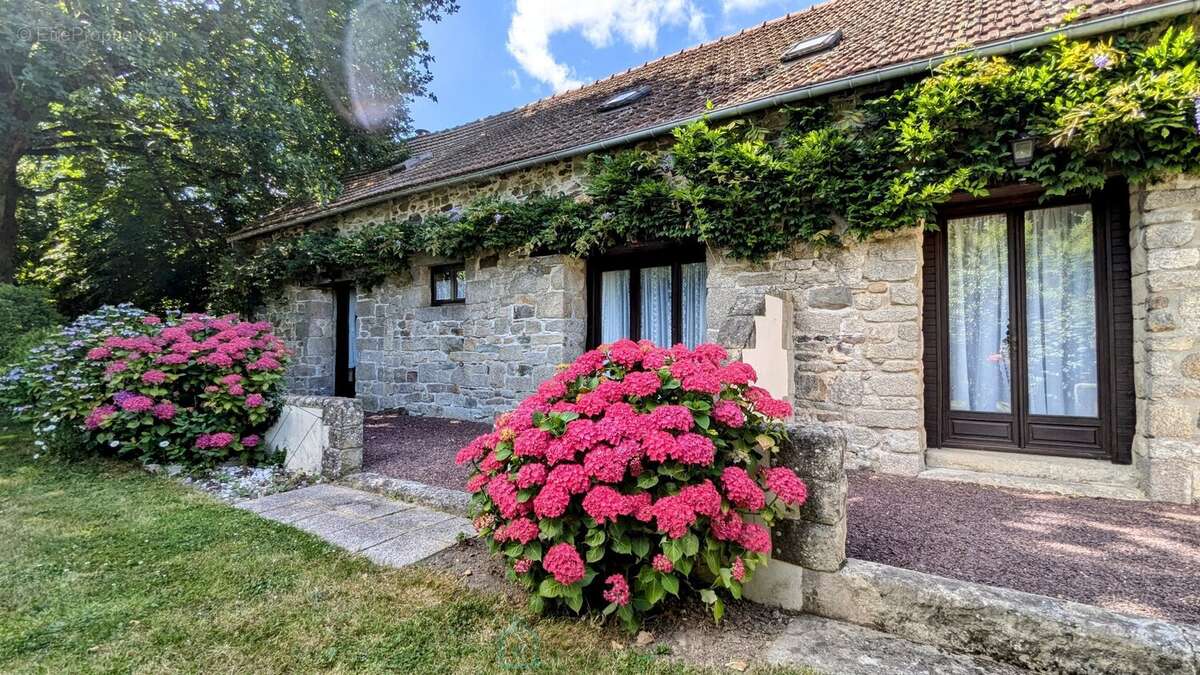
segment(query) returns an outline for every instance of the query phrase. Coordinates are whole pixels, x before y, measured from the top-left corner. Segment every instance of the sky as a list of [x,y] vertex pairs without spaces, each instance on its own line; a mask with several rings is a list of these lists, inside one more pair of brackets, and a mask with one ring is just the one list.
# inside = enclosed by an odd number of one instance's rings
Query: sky
[[436,131],[510,109],[598,79],[707,40],[714,39],[815,4],[813,0],[462,0],[459,12],[423,29],[435,59],[431,91],[439,100],[416,99],[410,106],[415,128]]

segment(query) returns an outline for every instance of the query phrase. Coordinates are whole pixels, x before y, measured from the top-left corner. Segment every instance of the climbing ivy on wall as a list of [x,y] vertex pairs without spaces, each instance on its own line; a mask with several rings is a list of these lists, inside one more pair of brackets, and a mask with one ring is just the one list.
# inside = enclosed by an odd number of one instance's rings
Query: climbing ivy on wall
[[[1121,174],[1138,184],[1172,173],[1200,170],[1200,48],[1192,25],[1093,40],[1058,40],[1045,47],[1010,58],[957,56],[944,62],[928,77],[842,110],[825,103],[791,110],[786,127],[769,131],[743,119],[718,125],[703,120],[674,130],[673,143],[660,150],[631,150],[590,158],[582,196],[540,195],[518,202],[489,198],[415,222],[384,222],[344,235],[322,228],[268,242],[227,259],[218,280],[218,295],[229,309],[247,310],[270,300],[288,284],[336,275],[369,286],[406,268],[406,259],[417,253],[461,257],[484,249],[588,255],[618,244],[641,241],[696,239],[742,259],[759,260],[798,241],[831,245],[888,230],[932,225],[936,207],[958,191],[983,196],[988,186],[1027,181],[1045,186],[1048,196],[1101,187],[1108,175]],[[1011,159],[1011,142],[1024,135],[1037,138],[1037,154],[1029,167],[1016,167]]]

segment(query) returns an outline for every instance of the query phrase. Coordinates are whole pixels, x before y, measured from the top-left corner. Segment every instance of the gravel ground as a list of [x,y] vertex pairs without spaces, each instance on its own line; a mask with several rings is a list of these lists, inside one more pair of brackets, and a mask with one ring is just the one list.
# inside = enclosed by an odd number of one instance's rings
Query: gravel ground
[[[850,472],[848,556],[933,574],[1083,602],[1117,611],[1200,625],[1200,508],[1116,500],[1073,498],[957,483],[898,477],[866,472]],[[366,416],[364,470],[457,490],[463,489],[468,473],[452,462],[457,450],[490,427],[483,424],[382,412]]]
[[178,465],[146,464],[145,468],[149,473],[163,474],[176,479],[184,484],[208,493],[224,502],[235,503],[308,486],[315,481],[306,476],[289,474],[282,466],[250,467],[235,465],[225,465],[189,473]]
[[850,472],[848,556],[944,576],[1087,603],[1118,611],[1184,623],[1200,623],[1200,508],[1106,499],[1071,498],[1005,489],[862,472]]
[[393,411],[366,414],[364,422],[364,447],[363,470],[456,490],[463,490],[468,477],[467,469],[454,465],[454,458],[459,450],[477,436],[491,431],[491,425],[439,418],[412,416]]

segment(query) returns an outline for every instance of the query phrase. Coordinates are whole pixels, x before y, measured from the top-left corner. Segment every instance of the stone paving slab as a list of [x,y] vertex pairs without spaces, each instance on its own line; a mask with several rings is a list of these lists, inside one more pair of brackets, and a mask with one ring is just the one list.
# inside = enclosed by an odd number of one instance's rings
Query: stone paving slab
[[237,506],[275,521],[291,525],[320,537],[341,548],[362,554],[380,565],[399,567],[417,562],[454,544],[460,535],[470,535],[473,531],[470,522],[465,518],[342,486],[321,484],[244,502]]
[[1026,671],[986,659],[951,653],[863,627],[805,614],[792,620],[785,631],[768,649],[767,660],[773,665],[810,668],[822,673],[842,675],[879,675],[885,673],[909,675],[1017,675]]

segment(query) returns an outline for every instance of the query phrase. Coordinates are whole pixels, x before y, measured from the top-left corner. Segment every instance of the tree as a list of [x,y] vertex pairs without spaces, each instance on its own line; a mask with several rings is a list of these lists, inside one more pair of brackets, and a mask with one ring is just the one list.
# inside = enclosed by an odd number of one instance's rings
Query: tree
[[419,27],[458,9],[451,0],[231,0],[2,0],[5,21],[0,24],[0,203],[0,282],[19,276],[49,285],[65,309],[79,311],[103,302],[130,300],[149,305],[168,297],[196,307],[206,300],[208,275],[225,248],[224,237],[286,203],[333,197],[345,172],[385,165],[403,156],[399,139],[410,127],[404,104],[410,97],[426,95],[431,58]]

